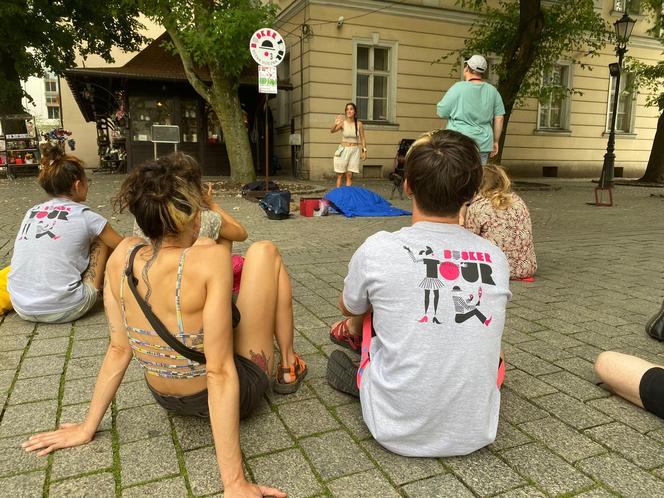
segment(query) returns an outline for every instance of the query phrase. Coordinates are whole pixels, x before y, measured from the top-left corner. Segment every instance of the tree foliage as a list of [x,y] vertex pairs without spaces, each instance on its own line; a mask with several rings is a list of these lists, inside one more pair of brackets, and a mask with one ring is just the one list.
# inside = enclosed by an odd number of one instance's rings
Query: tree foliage
[[[197,92],[209,103],[219,118],[223,129],[233,178],[239,181],[249,181],[255,178],[250,146],[243,120],[238,94],[240,78],[244,71],[254,63],[248,49],[249,41],[253,32],[260,28],[273,25],[276,15],[276,5],[263,3],[259,0],[140,0],[141,12],[166,27],[172,41],[169,47],[181,57],[189,81]],[[206,69],[210,76],[210,82],[201,78],[198,69]]]
[[0,0],[0,114],[22,112],[21,99],[24,95],[19,82],[31,76],[43,76],[46,69],[60,75],[65,68],[74,67],[76,55],[86,56],[92,54],[99,55],[112,63],[111,48],[116,47],[129,51],[138,50],[144,38],[137,32],[142,26],[137,20],[139,11],[132,0],[105,0],[101,2],[86,0]]
[[[564,59],[585,68],[583,60],[587,57],[596,55],[605,46],[609,33],[607,25],[600,13],[596,12],[592,0],[560,0],[544,3],[540,0],[501,0],[496,7],[489,5],[486,0],[457,0],[460,5],[471,8],[479,14],[477,22],[472,26],[463,48],[446,54],[442,58],[465,56],[475,53],[498,57],[497,63],[492,66],[498,80],[497,88],[503,99],[506,110],[504,125],[505,132],[513,107],[523,103],[525,99],[531,97],[543,99],[553,94],[559,95],[577,91],[563,86],[542,86],[542,74],[551,70],[557,61]],[[504,142],[504,132],[500,140]]]

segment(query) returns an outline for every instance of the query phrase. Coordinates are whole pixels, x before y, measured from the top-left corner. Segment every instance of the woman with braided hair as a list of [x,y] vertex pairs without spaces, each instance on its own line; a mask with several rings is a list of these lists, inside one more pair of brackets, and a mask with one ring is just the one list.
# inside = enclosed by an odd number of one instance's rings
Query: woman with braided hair
[[[226,497],[266,496],[285,497],[279,490],[252,484],[244,477],[239,435],[239,419],[250,415],[260,404],[272,379],[272,389],[279,394],[295,393],[307,373],[306,365],[293,348],[293,317],[291,283],[278,249],[267,240],[252,244],[247,251],[236,305],[231,298],[232,276],[230,246],[199,236],[201,213],[205,206],[200,183],[193,177],[178,176],[183,169],[181,162],[191,160],[179,152],[141,164],[128,175],[115,201],[117,208],[130,210],[147,239],[131,237],[124,240],[108,261],[104,299],[110,334],[109,348],[99,373],[87,417],[81,424],[66,424],[56,431],[33,436],[22,445],[26,451],[38,451],[41,456],[58,449],[85,444],[92,439],[121,382],[132,355],[143,369],[148,387],[159,405],[176,414],[209,418]],[[279,348],[278,366],[274,377],[275,339]]]
[[86,314],[93,306],[102,290],[105,265],[110,253],[123,239],[111,226],[106,219],[83,204],[87,197],[89,184],[82,161],[74,156],[67,155],[57,146],[45,145],[38,182],[48,195],[49,199],[30,208],[25,215],[15,242],[8,282],[8,289],[14,309],[22,319],[34,322],[53,323],[71,322]]
[[353,173],[359,174],[360,161],[366,160],[367,154],[366,141],[363,123],[357,119],[357,108],[355,104],[351,102],[346,104],[344,115],[338,115],[330,131],[332,133],[342,130],[342,140],[334,155],[334,171],[337,175],[336,187],[341,187],[343,177],[346,177],[346,186],[351,186]]

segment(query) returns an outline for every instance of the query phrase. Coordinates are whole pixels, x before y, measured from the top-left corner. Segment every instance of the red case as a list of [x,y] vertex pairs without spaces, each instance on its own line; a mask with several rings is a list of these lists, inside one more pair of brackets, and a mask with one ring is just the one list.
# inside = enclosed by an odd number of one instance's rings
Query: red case
[[300,198],[300,215],[307,217],[312,217],[314,210],[319,210],[321,198]]

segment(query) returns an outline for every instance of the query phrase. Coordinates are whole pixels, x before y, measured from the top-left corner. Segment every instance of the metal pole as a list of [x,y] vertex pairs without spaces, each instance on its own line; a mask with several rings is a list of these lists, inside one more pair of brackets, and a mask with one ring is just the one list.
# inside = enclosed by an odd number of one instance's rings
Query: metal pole
[[269,129],[268,120],[268,94],[265,94],[265,193],[267,194],[268,190],[269,170],[269,137],[268,133]]
[[619,70],[616,77],[614,95],[612,105],[612,114],[610,122],[610,130],[606,153],[604,159],[602,171],[598,187],[604,189],[613,187],[614,173],[615,155],[614,151],[615,147],[615,126],[619,99],[621,74],[622,70],[623,57],[626,51],[626,47],[618,45],[616,52],[619,58],[618,62]]

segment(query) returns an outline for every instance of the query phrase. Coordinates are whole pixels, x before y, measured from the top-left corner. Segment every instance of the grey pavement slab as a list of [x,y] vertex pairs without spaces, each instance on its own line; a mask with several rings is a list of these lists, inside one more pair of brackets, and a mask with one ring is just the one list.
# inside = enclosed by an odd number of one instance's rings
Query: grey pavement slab
[[106,472],[102,473],[77,478],[64,480],[52,483],[49,492],[49,498],[84,498],[111,497],[115,495],[115,480],[112,474]]
[[[250,478],[290,491],[292,497],[321,496],[473,496],[533,497],[565,493],[588,498],[619,494],[626,496],[657,496],[662,494],[664,422],[598,387],[591,363],[602,350],[615,349],[664,364],[664,346],[645,336],[642,325],[660,306],[664,293],[659,273],[640,261],[661,261],[664,200],[649,196],[659,190],[616,187],[614,209],[598,209],[584,204],[592,198],[591,183],[550,179],[558,189],[519,191],[531,208],[539,269],[534,283],[511,282],[513,298],[509,305],[503,341],[508,370],[496,442],[466,458],[410,459],[391,454],[375,443],[362,419],[359,401],[331,389],[324,380],[327,356],[337,347],[329,342],[329,326],[338,319],[337,301],[352,253],[366,237],[380,230],[394,231],[410,223],[408,218],[306,219],[294,214],[288,222],[268,221],[256,204],[224,194],[216,198],[247,226],[251,239],[234,247],[244,253],[252,240],[271,239],[278,245],[293,279],[295,344],[311,369],[298,394],[284,396],[270,393],[253,416],[241,422],[241,443]],[[32,432],[54,429],[58,422],[82,422],[108,342],[107,324],[101,303],[74,324],[40,325],[24,322],[12,313],[0,319],[0,452],[0,496],[78,496],[114,496],[117,488],[123,496],[185,496],[221,492],[209,420],[167,415],[153,400],[138,365],[132,361],[112,407],[105,415],[94,443],[78,450],[61,450],[48,460],[24,453],[18,445]],[[10,198],[17,209],[4,212],[0,232],[0,262],[8,264],[14,237],[25,209],[44,197],[32,178],[10,182],[0,179],[0,198]],[[108,202],[124,176],[94,174],[89,203],[124,233],[132,226],[130,215],[113,215]],[[363,184],[381,194],[389,193],[389,182],[370,181]],[[408,207],[408,200],[395,200],[397,207]],[[50,479],[49,489],[43,490],[47,471]]]

